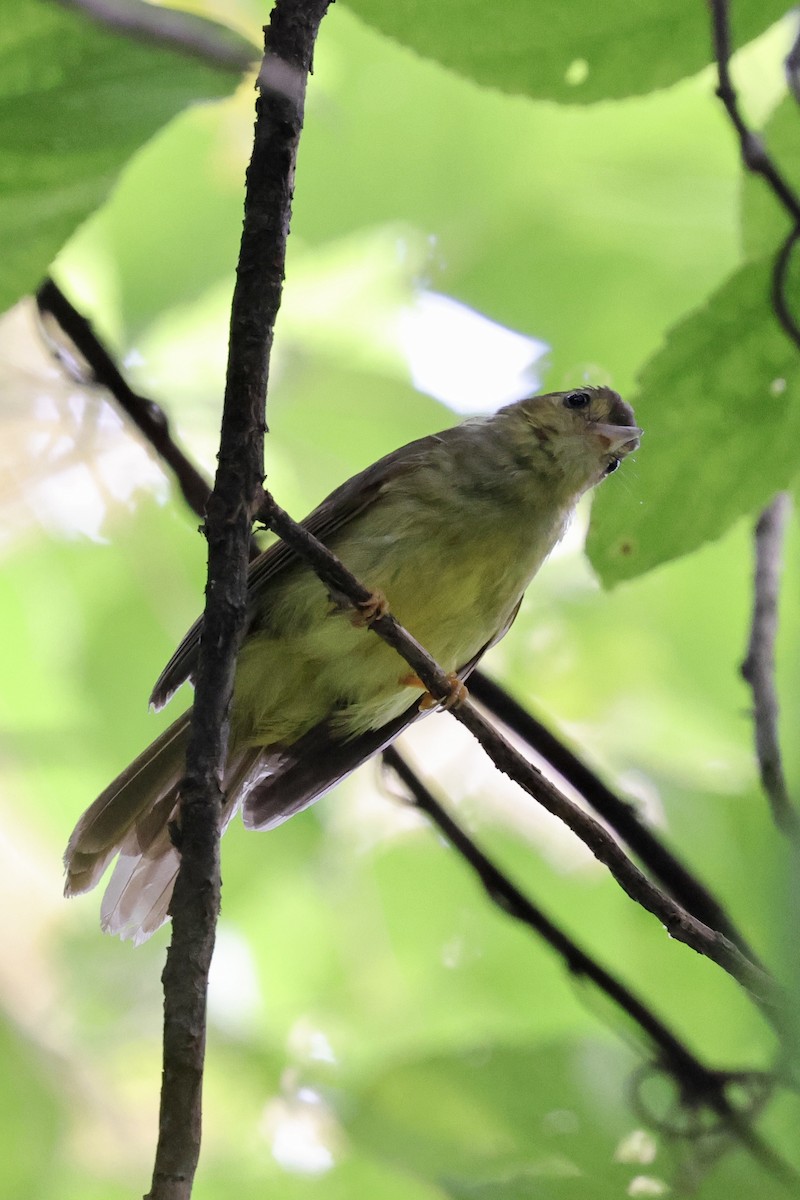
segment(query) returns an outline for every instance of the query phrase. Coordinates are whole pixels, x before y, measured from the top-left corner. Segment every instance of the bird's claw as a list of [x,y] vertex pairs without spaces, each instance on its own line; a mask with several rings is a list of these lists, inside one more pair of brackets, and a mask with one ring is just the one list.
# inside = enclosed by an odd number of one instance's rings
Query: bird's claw
[[[426,690],[419,704],[420,711],[428,711],[438,708],[449,710],[463,703],[468,697],[468,689],[456,673],[448,673],[447,678],[449,692],[442,698],[436,697],[430,691]],[[425,684],[415,673],[411,672],[402,676],[399,681],[404,686],[425,688]]]
[[368,627],[380,618],[388,614],[389,610],[388,602],[383,592],[379,590],[373,590],[367,599],[356,604],[350,618],[352,625],[357,628]]

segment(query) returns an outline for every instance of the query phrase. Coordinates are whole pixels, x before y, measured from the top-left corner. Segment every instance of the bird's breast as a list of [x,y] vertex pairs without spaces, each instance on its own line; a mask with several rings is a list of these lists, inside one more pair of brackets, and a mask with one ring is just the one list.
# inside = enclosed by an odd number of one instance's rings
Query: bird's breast
[[398,519],[394,529],[366,528],[352,546],[351,568],[370,586],[383,590],[394,615],[448,670],[455,670],[479,652],[507,624],[525,589],[563,530],[566,513],[553,507],[522,504],[510,512],[501,499],[491,504],[485,496],[471,504],[467,500],[456,508],[457,515],[436,508],[417,513],[413,521]]

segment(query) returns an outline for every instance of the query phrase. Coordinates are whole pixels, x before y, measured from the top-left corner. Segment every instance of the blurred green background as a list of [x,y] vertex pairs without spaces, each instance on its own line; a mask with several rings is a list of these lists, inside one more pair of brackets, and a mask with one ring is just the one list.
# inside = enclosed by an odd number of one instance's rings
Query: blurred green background
[[[632,400],[646,434],[641,451],[597,493],[585,555],[588,506],[536,581],[513,629],[485,666],[580,748],[717,892],[779,978],[796,989],[797,878],[757,783],[748,692],[739,677],[752,603],[752,522],[777,489],[793,487],[798,465],[797,357],[769,311],[769,262],[787,222],[758,181],[743,183],[734,139],[715,98],[705,6],[503,0],[489,17],[478,3],[337,3],[322,23],[310,88],[269,402],[268,484],[298,518],[338,482],[394,446],[533,388],[609,381]],[[7,1086],[0,1101],[0,1196],[114,1200],[146,1190],[155,1142],[160,1064],[160,974],[168,929],[139,949],[99,935],[99,895],[63,902],[60,855],[80,811],[161,726],[145,705],[153,680],[202,604],[204,544],[172,481],[103,395],[72,382],[43,348],[29,294],[48,268],[115,351],[132,384],[164,405],[186,449],[210,474],[217,444],[230,300],[253,115],[252,76],[119,36],[44,0],[15,0],[0,38],[0,235],[0,331],[3,668],[0,696],[0,1053]],[[743,1150],[724,1137],[677,1143],[630,1099],[642,1048],[618,1014],[571,980],[546,948],[490,907],[462,863],[370,765],[318,805],[267,836],[230,828],[223,846],[223,908],[211,990],[204,1149],[194,1195],[333,1200],[365,1195],[397,1200],[507,1200],[658,1195],[690,1188],[704,1200],[786,1194]],[[711,1066],[770,1068],[775,1039],[740,989],[633,905],[573,838],[495,771],[448,716],[434,715],[404,742],[410,757],[484,847],[576,938],[636,989]],[[775,4],[735,3],[736,69],[748,117],[766,130],[786,172],[796,174],[798,115],[784,95],[782,60],[796,32]],[[798,784],[800,538],[789,522],[778,655],[781,722],[790,787]],[[185,6],[227,24],[257,49],[267,9],[253,0]],[[779,1092],[758,1126],[784,1156],[796,1158],[797,1101]]]

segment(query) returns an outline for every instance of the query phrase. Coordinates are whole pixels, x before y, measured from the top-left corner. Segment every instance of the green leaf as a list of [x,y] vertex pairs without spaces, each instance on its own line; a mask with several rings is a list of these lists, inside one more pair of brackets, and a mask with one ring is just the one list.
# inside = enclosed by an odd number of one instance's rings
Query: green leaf
[[[190,102],[228,95],[240,80],[240,68],[210,64],[179,50],[122,37],[76,11],[41,0],[8,0],[0,33],[0,181],[0,241],[4,247],[0,277],[0,311],[36,286],[65,239],[107,197],[123,164],[162,126]],[[231,31],[220,31],[221,42],[233,45]],[[248,44],[241,39],[239,60],[248,57]],[[210,22],[201,22],[206,31],[217,28]]]
[[[703,4],[665,4],[660,0],[640,0],[636,4],[615,0],[599,5],[588,0],[499,0],[489,7],[480,0],[438,0],[434,5],[420,0],[346,0],[353,11],[386,34],[483,85],[565,103],[583,103],[624,97],[666,87],[706,66],[711,58],[710,19]],[[785,14],[785,6],[775,0],[745,0],[736,6],[736,34],[739,44],[750,40]]]
[[587,547],[591,561],[607,586],[635,576],[721,536],[739,517],[753,512],[790,483],[800,464],[800,417],[795,394],[798,376],[797,354],[780,327],[770,305],[771,263],[762,261],[744,266],[701,308],[672,329],[664,346],[643,369],[634,406],[645,435],[641,449],[611,484],[604,487],[596,499]]

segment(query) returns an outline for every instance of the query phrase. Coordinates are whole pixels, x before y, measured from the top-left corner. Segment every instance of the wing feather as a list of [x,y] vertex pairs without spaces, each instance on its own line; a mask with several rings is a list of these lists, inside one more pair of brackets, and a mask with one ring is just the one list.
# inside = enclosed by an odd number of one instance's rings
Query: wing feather
[[[324,543],[341,528],[372,504],[388,484],[410,471],[421,455],[445,439],[451,430],[413,441],[371,465],[335,490],[302,521],[302,526]],[[151,705],[157,709],[163,707],[175,692],[195,672],[203,622],[200,617],[189,630],[157,680],[150,698]],[[254,560],[249,569],[248,584],[249,601],[248,624],[252,624],[271,584],[289,566],[298,561],[297,555],[285,542],[277,541]]]
[[[282,752],[281,761],[273,763],[245,794],[242,810],[242,821],[248,829],[263,830],[273,828],[314,803],[369,759],[384,749],[416,721],[430,714],[430,710],[420,710],[418,696],[401,715],[375,730],[368,730],[354,738],[342,742],[333,735],[328,722],[323,722],[313,728],[290,747]],[[516,615],[519,604],[505,627],[478,652],[457,674],[465,681],[475,668],[483,654],[504,635]]]

